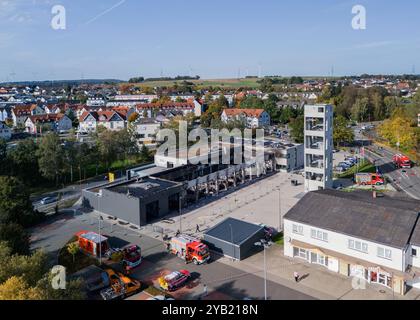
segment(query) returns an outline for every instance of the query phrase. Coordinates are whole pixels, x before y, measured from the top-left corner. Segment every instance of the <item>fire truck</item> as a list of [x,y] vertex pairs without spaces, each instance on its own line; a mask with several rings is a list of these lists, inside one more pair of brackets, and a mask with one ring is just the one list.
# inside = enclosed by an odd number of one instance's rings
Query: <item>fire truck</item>
[[410,159],[406,156],[401,154],[397,154],[393,156],[393,161],[394,165],[398,168],[403,168],[407,169],[411,168],[412,164]]
[[384,184],[384,180],[382,176],[378,174],[370,173],[357,173],[355,179],[357,184],[362,185],[382,185]]
[[187,235],[181,235],[176,237],[172,237],[167,244],[168,251],[172,253],[185,260],[186,263],[192,262],[197,265],[202,264],[210,260],[210,255],[208,246],[199,240],[194,238]]

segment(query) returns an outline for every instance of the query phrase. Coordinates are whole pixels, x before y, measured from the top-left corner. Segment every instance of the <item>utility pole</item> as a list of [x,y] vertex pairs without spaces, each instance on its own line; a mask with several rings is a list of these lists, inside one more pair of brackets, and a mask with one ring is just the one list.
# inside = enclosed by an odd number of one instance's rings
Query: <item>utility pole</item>
[[281,185],[280,183],[278,188],[279,192],[278,194],[279,208],[279,227],[278,232],[281,232],[282,228],[282,216],[281,199]]
[[182,233],[182,199],[181,201],[182,195],[180,191],[179,196],[179,232]]

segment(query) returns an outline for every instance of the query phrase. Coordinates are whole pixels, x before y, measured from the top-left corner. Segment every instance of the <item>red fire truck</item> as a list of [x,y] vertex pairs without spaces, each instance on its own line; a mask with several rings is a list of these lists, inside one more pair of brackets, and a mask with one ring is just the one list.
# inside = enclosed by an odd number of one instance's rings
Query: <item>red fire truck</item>
[[408,169],[411,168],[412,164],[410,159],[406,156],[401,154],[397,154],[393,156],[393,161],[394,165],[398,168],[404,168]]
[[370,173],[357,173],[355,179],[357,184],[362,185],[382,185],[384,184],[384,180],[382,176],[378,174]]
[[171,238],[171,240],[167,244],[168,251],[172,253],[185,260],[187,263],[192,262],[197,265],[202,264],[210,260],[210,255],[208,246],[199,240],[194,238],[187,235],[179,235],[181,236]]

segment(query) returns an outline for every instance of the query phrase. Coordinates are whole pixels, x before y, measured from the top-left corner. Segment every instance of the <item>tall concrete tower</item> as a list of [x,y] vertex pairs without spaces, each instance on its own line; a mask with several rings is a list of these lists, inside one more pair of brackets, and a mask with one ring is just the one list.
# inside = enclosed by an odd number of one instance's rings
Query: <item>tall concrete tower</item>
[[333,107],[330,105],[320,104],[318,105],[305,105],[304,122],[305,120],[304,128],[305,142],[304,140],[305,152],[305,192],[320,190],[333,187]]

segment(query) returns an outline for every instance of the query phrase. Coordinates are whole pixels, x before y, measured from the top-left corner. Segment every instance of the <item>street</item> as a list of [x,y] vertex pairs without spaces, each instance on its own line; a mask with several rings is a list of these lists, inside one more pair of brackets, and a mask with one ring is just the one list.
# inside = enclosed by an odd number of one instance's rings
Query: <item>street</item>
[[420,172],[419,168],[415,166],[410,169],[399,169],[394,166],[393,161],[394,152],[388,148],[377,145],[363,135],[361,129],[362,123],[359,126],[355,128],[355,140],[360,142],[367,147],[365,147],[366,156],[371,160],[374,161],[380,172],[389,178],[392,184],[396,189],[405,193],[412,198],[420,200]]

